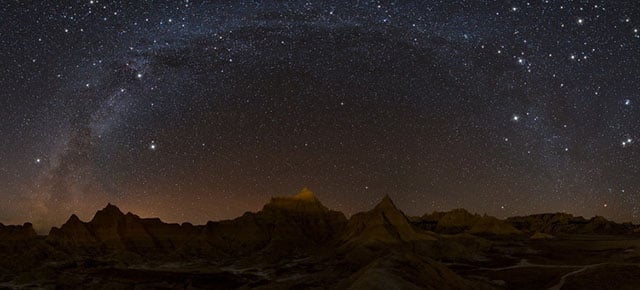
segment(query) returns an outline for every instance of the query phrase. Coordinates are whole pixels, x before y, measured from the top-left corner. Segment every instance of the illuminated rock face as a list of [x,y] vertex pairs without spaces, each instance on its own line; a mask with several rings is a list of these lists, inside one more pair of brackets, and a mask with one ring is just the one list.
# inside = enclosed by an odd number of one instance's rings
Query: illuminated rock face
[[301,192],[291,197],[293,199],[304,200],[317,202],[318,200],[313,192],[308,189],[306,187],[302,189]]
[[263,211],[288,211],[295,212],[322,213],[330,212],[330,210],[321,203],[316,197],[314,193],[307,188],[303,188],[301,192],[291,197],[273,197],[270,202],[263,207]]

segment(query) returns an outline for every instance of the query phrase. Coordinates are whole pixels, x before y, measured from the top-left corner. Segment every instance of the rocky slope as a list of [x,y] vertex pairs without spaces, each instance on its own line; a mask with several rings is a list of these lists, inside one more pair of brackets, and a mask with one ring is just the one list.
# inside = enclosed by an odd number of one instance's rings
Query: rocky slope
[[342,238],[347,244],[367,245],[384,244],[400,244],[414,241],[435,240],[433,236],[416,231],[402,211],[398,209],[387,195],[372,210],[352,216],[348,223],[346,232]]

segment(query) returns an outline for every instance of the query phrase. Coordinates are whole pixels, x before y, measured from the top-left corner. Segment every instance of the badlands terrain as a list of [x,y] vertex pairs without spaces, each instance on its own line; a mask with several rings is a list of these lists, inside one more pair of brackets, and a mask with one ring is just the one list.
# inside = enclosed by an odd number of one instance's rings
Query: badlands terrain
[[397,208],[389,197],[383,198],[373,209],[348,217],[324,206],[311,191],[305,189],[295,196],[274,198],[258,212],[245,214],[233,220],[209,222],[205,225],[167,224],[156,218],[143,218],[131,213],[124,213],[111,203],[96,213],[91,221],[82,221],[74,214],[59,228],[54,228],[45,236],[37,235],[30,223],[18,226],[0,225],[0,289],[321,289],[638,289],[640,284],[640,237],[638,226],[628,223],[619,224],[600,217],[586,219],[563,213],[539,214],[501,220],[491,216],[472,214],[462,209],[410,217]]

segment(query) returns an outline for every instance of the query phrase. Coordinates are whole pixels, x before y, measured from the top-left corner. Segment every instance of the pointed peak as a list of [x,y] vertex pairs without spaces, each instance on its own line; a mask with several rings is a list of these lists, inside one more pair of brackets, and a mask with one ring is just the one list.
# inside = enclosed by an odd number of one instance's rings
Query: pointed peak
[[300,192],[292,197],[293,198],[299,200],[313,201],[317,201],[318,200],[313,192],[306,187],[304,187]]
[[125,216],[124,215],[120,209],[114,205],[110,203],[108,203],[106,207],[101,210],[98,211],[94,216],[94,217],[91,222],[104,221],[115,220],[116,220]]
[[383,197],[383,198],[376,206],[375,208],[378,209],[397,209],[394,203],[391,199],[388,194]]
[[76,214],[72,214],[67,221],[63,224],[61,228],[72,227],[82,224],[84,224],[84,222],[82,222]]
[[108,203],[106,207],[99,211],[98,212],[98,213],[103,212],[101,213],[106,213],[114,215],[124,215],[120,209],[116,206],[110,203]]
[[103,210],[116,210],[120,211],[118,207],[110,203],[108,203]]
[[68,222],[81,222],[81,221],[77,215],[76,214],[72,214],[68,220]]

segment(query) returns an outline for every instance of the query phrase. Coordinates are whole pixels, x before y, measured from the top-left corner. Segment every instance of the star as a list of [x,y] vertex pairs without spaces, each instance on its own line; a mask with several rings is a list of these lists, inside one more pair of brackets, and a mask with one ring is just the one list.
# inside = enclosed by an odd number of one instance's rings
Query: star
[[[634,81],[640,70],[631,52],[640,50],[640,24],[633,6],[614,2],[570,5],[571,1],[511,2],[506,5],[483,5],[456,15],[456,26],[439,20],[450,15],[448,5],[394,3],[390,6],[379,1],[333,2],[302,1],[298,6],[273,1],[257,6],[279,12],[256,18],[257,5],[233,5],[170,0],[162,5],[133,5],[127,1],[81,0],[75,5],[24,5],[7,11],[16,22],[0,29],[0,34],[13,36],[4,46],[8,52],[2,64],[4,90],[19,97],[2,99],[0,138],[5,141],[0,160],[30,165],[6,171],[8,166],[0,166],[0,179],[19,178],[10,184],[36,185],[45,174],[59,174],[55,182],[109,182],[113,187],[104,186],[107,199],[117,192],[143,193],[155,201],[145,211],[168,208],[166,194],[190,187],[191,191],[175,205],[190,215],[192,199],[206,193],[213,200],[224,197],[234,210],[196,218],[231,218],[263,196],[246,194],[259,187],[273,191],[311,180],[334,205],[345,201],[344,209],[351,210],[388,189],[399,188],[394,194],[406,202],[420,195],[414,188],[429,188],[418,204],[437,198],[450,207],[476,192],[496,195],[479,201],[476,210],[503,213],[562,209],[574,200],[592,200],[566,209],[595,215],[605,212],[616,220],[640,222],[640,202],[620,202],[640,189],[640,179],[632,178],[640,158],[635,139],[639,128]],[[70,200],[52,201],[59,196],[17,185],[0,191],[0,199],[6,199],[9,192],[29,198],[35,193],[50,198],[51,213]],[[160,161],[163,157],[163,170],[150,170],[133,184],[125,174],[111,174],[102,168],[139,173]],[[208,188],[211,181],[182,186],[191,173],[219,177],[220,187]],[[98,192],[74,208],[89,209],[88,203],[104,199]],[[318,160],[311,165],[285,175],[280,172],[297,167],[306,160]],[[134,209],[146,206],[124,197],[121,202]],[[468,171],[480,172],[487,179],[464,178]],[[593,167],[612,172],[604,182]],[[450,6],[467,6],[469,1],[451,0]],[[619,212],[603,209],[611,199]],[[155,181],[167,177],[166,186],[159,188]],[[465,164],[463,170],[448,170],[457,164]],[[349,192],[371,193],[343,198]],[[413,212],[426,210],[418,206],[405,208]],[[426,160],[439,160],[442,164],[427,164]],[[251,177],[246,185],[238,176]],[[60,218],[72,213],[59,210]],[[102,184],[87,184],[101,190]],[[11,205],[0,205],[0,213]],[[177,213],[167,210],[170,219]],[[572,190],[584,186],[589,191]]]
[[621,145],[623,146],[621,147],[626,147],[631,145],[633,141],[633,139],[631,138],[627,138],[626,140],[622,141]]

